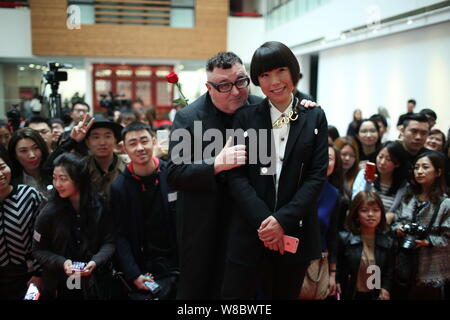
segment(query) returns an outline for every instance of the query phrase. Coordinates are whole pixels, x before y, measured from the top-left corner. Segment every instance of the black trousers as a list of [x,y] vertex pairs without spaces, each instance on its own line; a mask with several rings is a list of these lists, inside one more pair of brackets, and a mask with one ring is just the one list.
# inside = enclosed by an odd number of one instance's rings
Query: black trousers
[[4,267],[0,267],[0,300],[22,300],[25,296],[27,289],[27,282],[31,279],[31,274],[27,272],[27,265],[16,265],[10,264]]
[[228,258],[225,268],[224,282],[222,288],[222,299],[243,300],[263,299],[266,300],[294,300],[298,298],[303,282],[307,268],[310,262],[306,261],[301,263],[293,264],[287,264],[278,252],[265,252],[260,262],[256,265],[252,266],[248,266],[232,262]]

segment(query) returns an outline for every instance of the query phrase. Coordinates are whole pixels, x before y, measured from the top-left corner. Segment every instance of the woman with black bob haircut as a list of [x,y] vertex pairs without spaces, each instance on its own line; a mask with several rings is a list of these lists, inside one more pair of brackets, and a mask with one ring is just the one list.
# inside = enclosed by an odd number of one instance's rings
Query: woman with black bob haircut
[[[230,192],[236,204],[236,208],[231,217],[231,237],[229,243],[222,296],[227,299],[297,299],[310,261],[321,257],[321,245],[319,223],[317,215],[317,199],[326,180],[328,157],[328,126],[324,111],[319,108],[304,108],[316,105],[307,101],[301,93],[295,89],[300,77],[300,68],[296,57],[288,47],[279,42],[266,42],[255,51],[251,63],[250,72],[253,83],[261,88],[267,98],[260,103],[239,109],[234,117],[235,138],[240,145],[245,144],[249,157],[248,162],[245,155],[238,156],[238,160],[246,164],[229,171]],[[291,247],[284,244],[285,235],[300,239],[299,248],[292,253],[285,250]],[[292,237],[287,242],[294,244]],[[256,136],[250,133],[256,131]],[[259,147],[259,152],[253,148]]]
[[50,174],[44,170],[44,164],[47,159],[49,152],[47,145],[41,136],[39,132],[33,129],[27,127],[15,131],[10,140],[8,146],[8,151],[12,165],[13,185],[25,184],[33,187],[45,195],[47,195],[47,185],[51,184]]
[[[450,247],[449,243],[450,233],[450,200],[446,194],[447,190],[445,179],[445,166],[443,154],[436,151],[430,151],[419,155],[415,160],[412,179],[402,202],[396,213],[396,220],[392,226],[392,230],[399,240],[399,271],[396,278],[398,284],[403,287],[403,298],[422,299],[444,299],[444,286],[450,282]],[[412,270],[408,273],[404,273],[405,270]]]
[[[42,287],[43,291],[41,296],[45,299],[109,299],[110,279],[110,261],[115,249],[112,226],[112,221],[106,207],[96,192],[92,189],[86,163],[79,155],[72,153],[66,153],[57,157],[54,162],[53,182],[54,190],[51,198],[38,217],[35,227],[35,234],[33,244],[33,255],[43,267]],[[72,288],[67,284],[73,284]]]

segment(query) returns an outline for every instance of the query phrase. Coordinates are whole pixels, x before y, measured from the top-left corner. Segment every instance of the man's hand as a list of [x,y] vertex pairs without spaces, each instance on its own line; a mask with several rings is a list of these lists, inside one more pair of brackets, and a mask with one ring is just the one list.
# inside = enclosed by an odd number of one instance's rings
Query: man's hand
[[78,142],[81,142],[85,138],[88,131],[90,129],[94,122],[95,118],[91,118],[89,122],[88,121],[89,114],[86,114],[83,119],[83,120],[78,123],[72,130],[70,136],[73,139]]
[[[272,216],[270,216],[262,222],[260,227],[258,230],[258,235],[260,240],[270,245],[274,245],[278,243],[283,240],[284,233],[285,233],[283,229],[276,219]],[[283,251],[284,249],[284,243],[283,245]]]
[[168,143],[168,139],[164,139],[160,141],[156,140],[156,142],[153,149],[153,155],[156,157],[160,158],[165,156],[168,155],[169,148]]
[[134,281],[134,285],[140,290],[149,291],[149,290],[145,284],[145,282],[149,281],[148,278],[143,275],[141,275],[136,279]]
[[223,149],[215,159],[214,163],[214,167],[215,175],[223,171],[227,171],[239,166],[246,165],[247,154],[245,145],[241,145],[231,146],[232,142],[232,137],[229,137]]
[[309,108],[313,108],[318,107],[320,108],[321,106],[315,102],[314,102],[310,100],[304,99],[299,103],[303,106],[308,109]]

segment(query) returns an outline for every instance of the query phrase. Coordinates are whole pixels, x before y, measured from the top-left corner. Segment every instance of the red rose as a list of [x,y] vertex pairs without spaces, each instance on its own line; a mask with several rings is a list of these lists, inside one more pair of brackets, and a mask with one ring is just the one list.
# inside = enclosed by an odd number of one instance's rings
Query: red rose
[[177,74],[173,72],[169,73],[166,77],[167,81],[170,83],[174,84],[178,83],[178,79],[179,81]]

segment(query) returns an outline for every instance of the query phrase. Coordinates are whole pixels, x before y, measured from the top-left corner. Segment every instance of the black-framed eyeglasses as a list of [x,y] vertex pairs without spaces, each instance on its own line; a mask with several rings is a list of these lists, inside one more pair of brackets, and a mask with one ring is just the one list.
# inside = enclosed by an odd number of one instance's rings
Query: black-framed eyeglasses
[[209,84],[215,88],[218,92],[222,93],[226,93],[231,91],[234,85],[238,89],[243,89],[248,87],[250,83],[250,78],[248,77],[238,78],[233,84],[233,82],[215,83],[208,81]]

